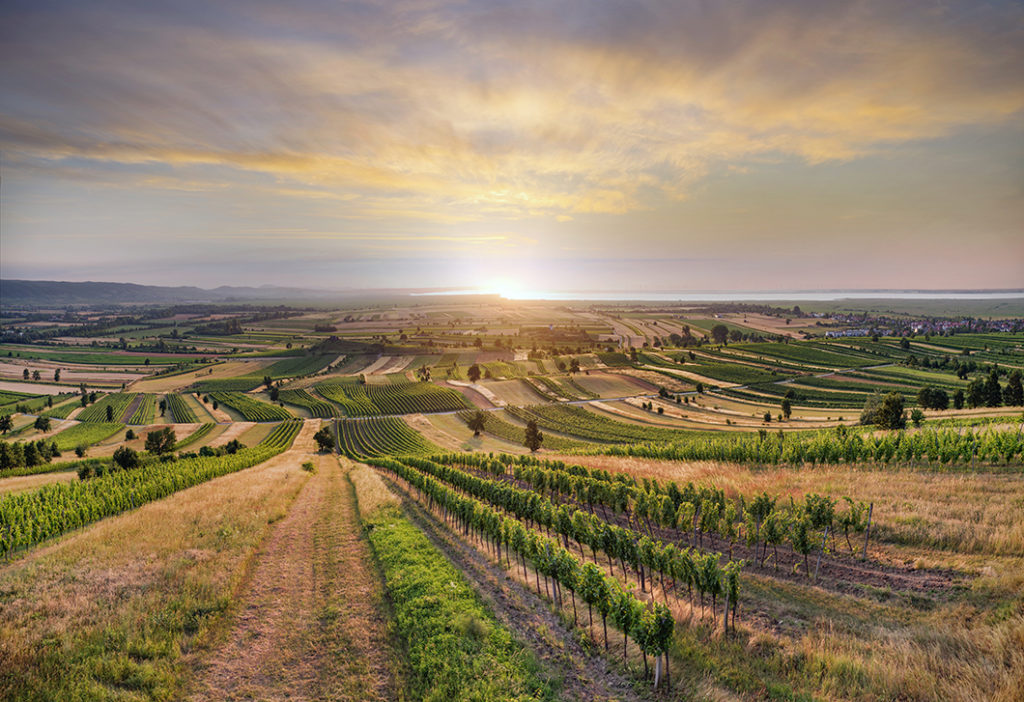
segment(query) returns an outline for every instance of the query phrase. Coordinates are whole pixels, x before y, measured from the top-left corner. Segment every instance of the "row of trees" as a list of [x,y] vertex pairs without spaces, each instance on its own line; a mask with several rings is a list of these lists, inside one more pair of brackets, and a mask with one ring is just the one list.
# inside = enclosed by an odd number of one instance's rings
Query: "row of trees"
[[748,502],[742,495],[736,500],[728,500],[722,490],[707,486],[695,487],[691,482],[681,489],[673,481],[664,487],[653,481],[641,486],[627,476],[618,473],[613,479],[606,471],[593,471],[578,465],[571,474],[563,465],[561,469],[535,465],[514,465],[513,475],[537,491],[566,499],[570,496],[595,514],[595,506],[622,514],[633,528],[655,537],[654,527],[677,530],[690,547],[704,548],[704,535],[714,535],[728,542],[730,561],[734,545],[739,542],[751,547],[760,566],[764,566],[769,545],[773,546],[776,570],[778,566],[777,546],[788,542],[794,551],[805,557],[805,573],[810,576],[806,561],[819,537],[827,531],[833,535],[833,551],[836,551],[835,534],[841,528],[851,554],[856,551],[849,535],[865,533],[869,527],[868,517],[870,505],[844,497],[846,510],[837,510],[838,500],[810,493],[800,502],[792,500],[786,505],[777,505],[778,499],[763,493]]
[[671,580],[672,590],[678,594],[677,584],[686,584],[689,603],[693,607],[693,588],[698,590],[703,617],[706,596],[711,596],[712,616],[716,610],[719,597],[726,594],[733,607],[734,617],[739,593],[738,573],[743,563],[720,564],[721,553],[703,553],[695,548],[683,548],[608,522],[594,514],[575,509],[569,505],[556,506],[548,499],[531,490],[520,489],[506,482],[483,479],[455,467],[424,459],[402,458],[404,463],[471,495],[499,508],[537,528],[543,527],[549,535],[553,532],[562,538],[566,549],[570,548],[570,539],[574,541],[582,560],[584,544],[590,548],[596,562],[599,550],[605,554],[613,576],[617,559],[626,578],[631,568],[642,591],[655,590],[654,573],[659,575],[663,596],[667,604],[669,589],[665,585],[666,576]]
[[895,432],[871,434],[848,430],[844,425],[830,430],[782,435],[772,433],[690,437],[664,442],[646,442],[604,446],[599,449],[604,455],[631,456],[663,460],[710,461],[770,465],[834,464],[871,462],[884,463],[925,463],[945,465],[957,462],[1011,463],[1024,457],[1024,434],[1015,429],[971,429],[964,431],[948,428],[926,429],[915,433]]
[[55,441],[47,442],[44,438],[33,442],[14,442],[0,441],[0,472],[35,466],[48,463],[55,457],[61,457]]
[[540,580],[543,575],[545,593],[561,607],[565,604],[562,588],[569,589],[574,613],[577,620],[576,597],[577,592],[588,606],[588,622],[592,626],[594,608],[601,614],[605,647],[608,648],[607,622],[610,617],[624,635],[623,656],[630,637],[643,653],[646,675],[648,655],[655,657],[655,688],[660,684],[662,656],[667,661],[667,651],[673,635],[675,622],[667,606],[658,602],[643,603],[627,588],[622,588],[614,578],[609,578],[593,563],[582,563],[557,541],[518,521],[505,516],[495,508],[478,499],[465,496],[441,481],[404,462],[383,458],[367,461],[372,465],[389,471],[416,489],[429,509],[438,508],[446,522],[465,535],[480,538],[501,559],[503,550],[506,563],[511,568],[510,554],[514,554],[528,580],[527,562],[531,562],[535,570],[537,593],[541,593]]

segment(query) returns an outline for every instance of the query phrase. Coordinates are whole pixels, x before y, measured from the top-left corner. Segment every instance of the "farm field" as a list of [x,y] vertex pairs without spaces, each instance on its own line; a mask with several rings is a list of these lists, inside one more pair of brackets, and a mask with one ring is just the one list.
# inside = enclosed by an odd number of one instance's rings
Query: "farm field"
[[[226,357],[197,370],[189,353],[130,369],[140,377],[109,394],[68,384],[49,408],[42,381],[0,392],[0,415],[11,414],[11,427],[0,440],[0,658],[2,699],[58,699],[77,689],[96,699],[420,698],[428,689],[500,700],[512,687],[531,699],[817,699],[1012,700],[1024,675],[1023,531],[1024,402],[1015,405],[1014,371],[1024,367],[1024,336],[992,334],[918,338],[803,339],[796,318],[782,340],[760,336],[783,322],[772,316],[723,317],[744,340],[669,346],[669,335],[720,320],[706,311],[612,313],[537,305],[475,307],[433,302],[389,311],[373,307],[243,323],[241,335],[200,337]],[[860,424],[862,411],[895,390],[902,401],[902,429]],[[130,345],[156,343],[175,326],[124,326]],[[563,345],[541,340],[559,326],[590,338]],[[163,460],[151,453],[147,436],[170,430]],[[923,406],[937,389],[946,393],[946,409]],[[134,452],[142,466],[121,468],[114,458]],[[526,445],[530,421],[542,435],[535,452]],[[334,447],[320,452],[314,434]],[[474,362],[483,377],[469,382]],[[40,642],[57,640],[61,654]]]

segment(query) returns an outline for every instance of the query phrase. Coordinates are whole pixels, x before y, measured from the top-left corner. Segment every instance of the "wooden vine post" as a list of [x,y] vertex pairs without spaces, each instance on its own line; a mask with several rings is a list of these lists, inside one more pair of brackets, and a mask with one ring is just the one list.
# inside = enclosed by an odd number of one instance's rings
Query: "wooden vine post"
[[866,529],[865,540],[864,548],[862,554],[862,560],[865,560],[867,557],[867,553],[869,541],[872,520],[873,506],[873,501],[869,506],[869,511]]

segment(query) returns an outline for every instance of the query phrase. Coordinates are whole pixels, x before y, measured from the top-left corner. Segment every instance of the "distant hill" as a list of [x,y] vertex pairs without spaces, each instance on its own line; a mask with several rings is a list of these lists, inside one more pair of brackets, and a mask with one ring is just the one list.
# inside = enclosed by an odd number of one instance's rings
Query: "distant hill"
[[128,304],[135,303],[168,304],[206,302],[302,300],[337,296],[337,292],[332,292],[270,286],[258,287],[239,287],[223,286],[212,289],[204,289],[192,286],[169,287],[109,282],[70,282],[14,280],[0,280],[0,302],[4,307],[18,305],[45,306],[58,305],[109,304]]

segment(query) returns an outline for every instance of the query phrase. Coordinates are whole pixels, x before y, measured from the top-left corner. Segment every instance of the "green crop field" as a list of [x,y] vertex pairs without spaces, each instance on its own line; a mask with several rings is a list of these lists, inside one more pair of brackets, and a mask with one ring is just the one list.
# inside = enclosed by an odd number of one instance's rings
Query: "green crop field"
[[196,414],[181,395],[175,394],[169,394],[165,396],[169,413],[170,412],[174,422],[179,423],[193,423],[198,421]]
[[337,416],[339,412],[332,404],[314,396],[306,390],[282,390],[279,395],[280,400],[284,403],[297,406],[302,407],[309,411],[313,417],[326,418],[332,418]]
[[7,409],[6,405],[14,405],[39,396],[0,390],[0,411],[3,411]]
[[58,448],[62,452],[72,450],[79,446],[90,446],[105,440],[124,429],[125,425],[118,423],[97,422],[83,423],[72,426],[57,433],[54,438]]
[[102,422],[121,421],[123,416],[138,395],[134,393],[111,393],[101,397],[94,403],[88,406],[79,413],[76,418],[83,422]]
[[471,406],[461,394],[451,389],[425,382],[380,385],[370,384],[328,382],[317,385],[316,390],[323,397],[338,405],[345,416],[351,417],[445,411],[454,411]]
[[275,380],[283,378],[299,377],[319,372],[336,359],[337,355],[299,356],[278,361],[265,369],[262,374],[270,377]]
[[334,421],[336,444],[341,452],[353,459],[400,455],[422,455],[439,452],[439,448],[428,441],[399,418],[391,417],[373,417],[362,419],[342,419]]
[[236,411],[247,421],[264,422],[290,419],[294,416],[283,408],[260,401],[239,392],[214,392],[209,394],[211,399]]
[[[505,420],[500,412],[485,412],[485,426],[484,431],[497,437],[518,445],[524,445],[525,439],[525,431],[524,427]],[[586,442],[568,439],[561,436],[549,435],[544,435],[543,446],[548,449],[558,451],[573,451],[587,446]],[[476,410],[466,410],[458,413],[458,417],[467,425],[476,413]]]
[[128,419],[127,424],[135,425],[150,424],[155,418],[157,403],[157,397],[154,395],[141,395],[141,400],[132,414]]

